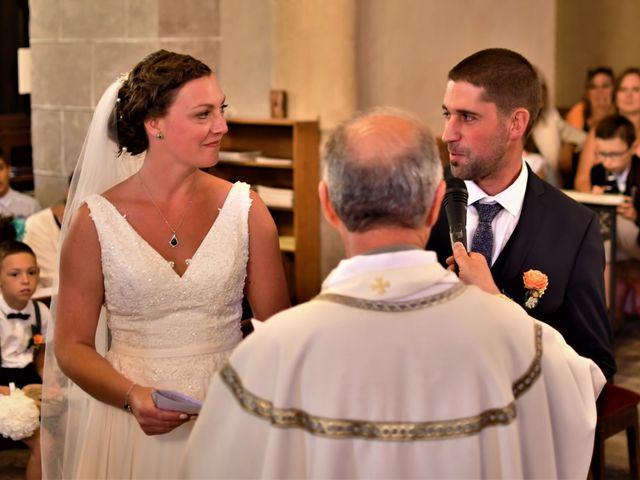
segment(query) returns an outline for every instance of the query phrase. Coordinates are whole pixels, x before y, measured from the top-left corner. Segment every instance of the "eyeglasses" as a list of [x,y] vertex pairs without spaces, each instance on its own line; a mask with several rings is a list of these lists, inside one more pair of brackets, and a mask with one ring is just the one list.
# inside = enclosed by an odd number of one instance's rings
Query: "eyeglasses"
[[614,159],[619,158],[623,156],[629,152],[629,150],[624,150],[626,151],[616,151],[618,152],[612,151],[608,152],[604,151],[598,151],[597,150],[596,155],[602,158],[612,158]]

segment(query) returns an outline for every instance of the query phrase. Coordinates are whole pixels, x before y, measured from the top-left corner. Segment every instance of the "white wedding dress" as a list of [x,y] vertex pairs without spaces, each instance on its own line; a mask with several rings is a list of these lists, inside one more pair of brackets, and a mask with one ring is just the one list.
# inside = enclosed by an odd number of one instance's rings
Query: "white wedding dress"
[[[134,382],[149,387],[175,390],[202,400],[206,393],[211,376],[224,362],[242,338],[240,327],[243,291],[248,257],[248,214],[251,202],[248,184],[237,182],[231,189],[215,222],[194,255],[182,277],[131,227],[124,216],[103,196],[93,195],[86,199],[100,240],[105,290],[105,305],[111,341],[106,357],[115,369]],[[189,422],[165,435],[145,436],[132,414],[89,397],[88,413],[79,444],[78,463],[69,476],[76,478],[175,478],[180,457],[194,422]]]

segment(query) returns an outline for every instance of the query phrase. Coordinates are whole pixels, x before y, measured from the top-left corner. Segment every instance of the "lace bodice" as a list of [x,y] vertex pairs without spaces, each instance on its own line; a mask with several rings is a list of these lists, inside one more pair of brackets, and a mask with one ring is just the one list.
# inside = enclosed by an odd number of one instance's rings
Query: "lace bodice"
[[[159,388],[173,388],[201,398],[208,378],[241,339],[240,323],[243,291],[248,257],[248,213],[251,201],[248,184],[237,182],[231,189],[217,218],[194,255],[182,277],[175,272],[170,264],[147,243],[129,224],[124,216],[104,197],[94,194],[86,200],[98,234],[101,247],[107,321],[111,337],[111,346],[107,357],[115,368],[136,382]],[[199,375],[207,379],[196,380]]]

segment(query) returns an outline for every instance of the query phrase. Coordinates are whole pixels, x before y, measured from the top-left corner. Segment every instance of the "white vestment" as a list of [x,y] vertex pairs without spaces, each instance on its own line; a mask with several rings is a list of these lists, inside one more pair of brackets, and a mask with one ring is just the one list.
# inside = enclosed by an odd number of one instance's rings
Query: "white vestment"
[[415,250],[359,256],[343,261],[324,282],[320,297],[274,316],[235,350],[228,364],[213,379],[203,408],[187,446],[180,473],[191,478],[586,478],[592,453],[596,414],[595,400],[606,380],[592,360],[578,356],[556,330],[533,319],[516,303],[461,284],[454,274],[440,267],[433,252]]

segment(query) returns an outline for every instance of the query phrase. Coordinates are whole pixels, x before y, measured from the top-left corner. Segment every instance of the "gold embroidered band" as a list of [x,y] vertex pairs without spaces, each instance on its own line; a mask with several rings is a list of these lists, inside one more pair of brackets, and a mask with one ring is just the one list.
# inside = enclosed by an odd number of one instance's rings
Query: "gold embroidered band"
[[228,363],[221,370],[222,379],[245,410],[269,422],[274,426],[282,428],[299,428],[316,435],[334,438],[358,438],[391,441],[410,441],[460,437],[476,434],[486,427],[494,425],[506,425],[512,422],[516,415],[515,401],[503,408],[491,409],[474,416],[444,421],[410,422],[377,422],[329,418],[311,415],[301,410],[276,408],[271,402],[256,396],[244,388],[237,374]]
[[456,283],[453,287],[441,293],[413,300],[393,302],[394,301],[370,300],[338,294],[326,293],[322,293],[317,295],[313,300],[325,300],[360,309],[379,311],[388,313],[412,311],[427,308],[450,300],[461,294],[466,288],[464,284],[460,283]]
[[[274,407],[272,402],[256,396],[244,387],[238,375],[230,364],[226,363],[220,371],[221,377],[243,409],[269,422],[275,427],[284,428],[299,428],[316,435],[334,438],[358,438],[389,441],[412,441],[462,437],[476,434],[485,428],[496,425],[509,425],[517,416],[515,400],[504,407],[486,410],[477,415],[449,420],[417,422],[383,422],[328,418],[312,415],[299,409]],[[517,398],[527,391],[539,377],[541,372],[542,342],[542,326],[535,320],[534,326],[535,356],[527,371],[512,384],[513,396]],[[334,297],[330,299],[325,296],[325,300],[336,301]],[[415,308],[424,308],[429,305],[419,303],[424,306]]]
[[515,398],[517,398],[527,391],[539,377],[541,373],[541,360],[543,351],[542,342],[542,326],[538,321],[534,321],[534,327],[535,355],[533,360],[526,372],[513,383],[512,390]]

